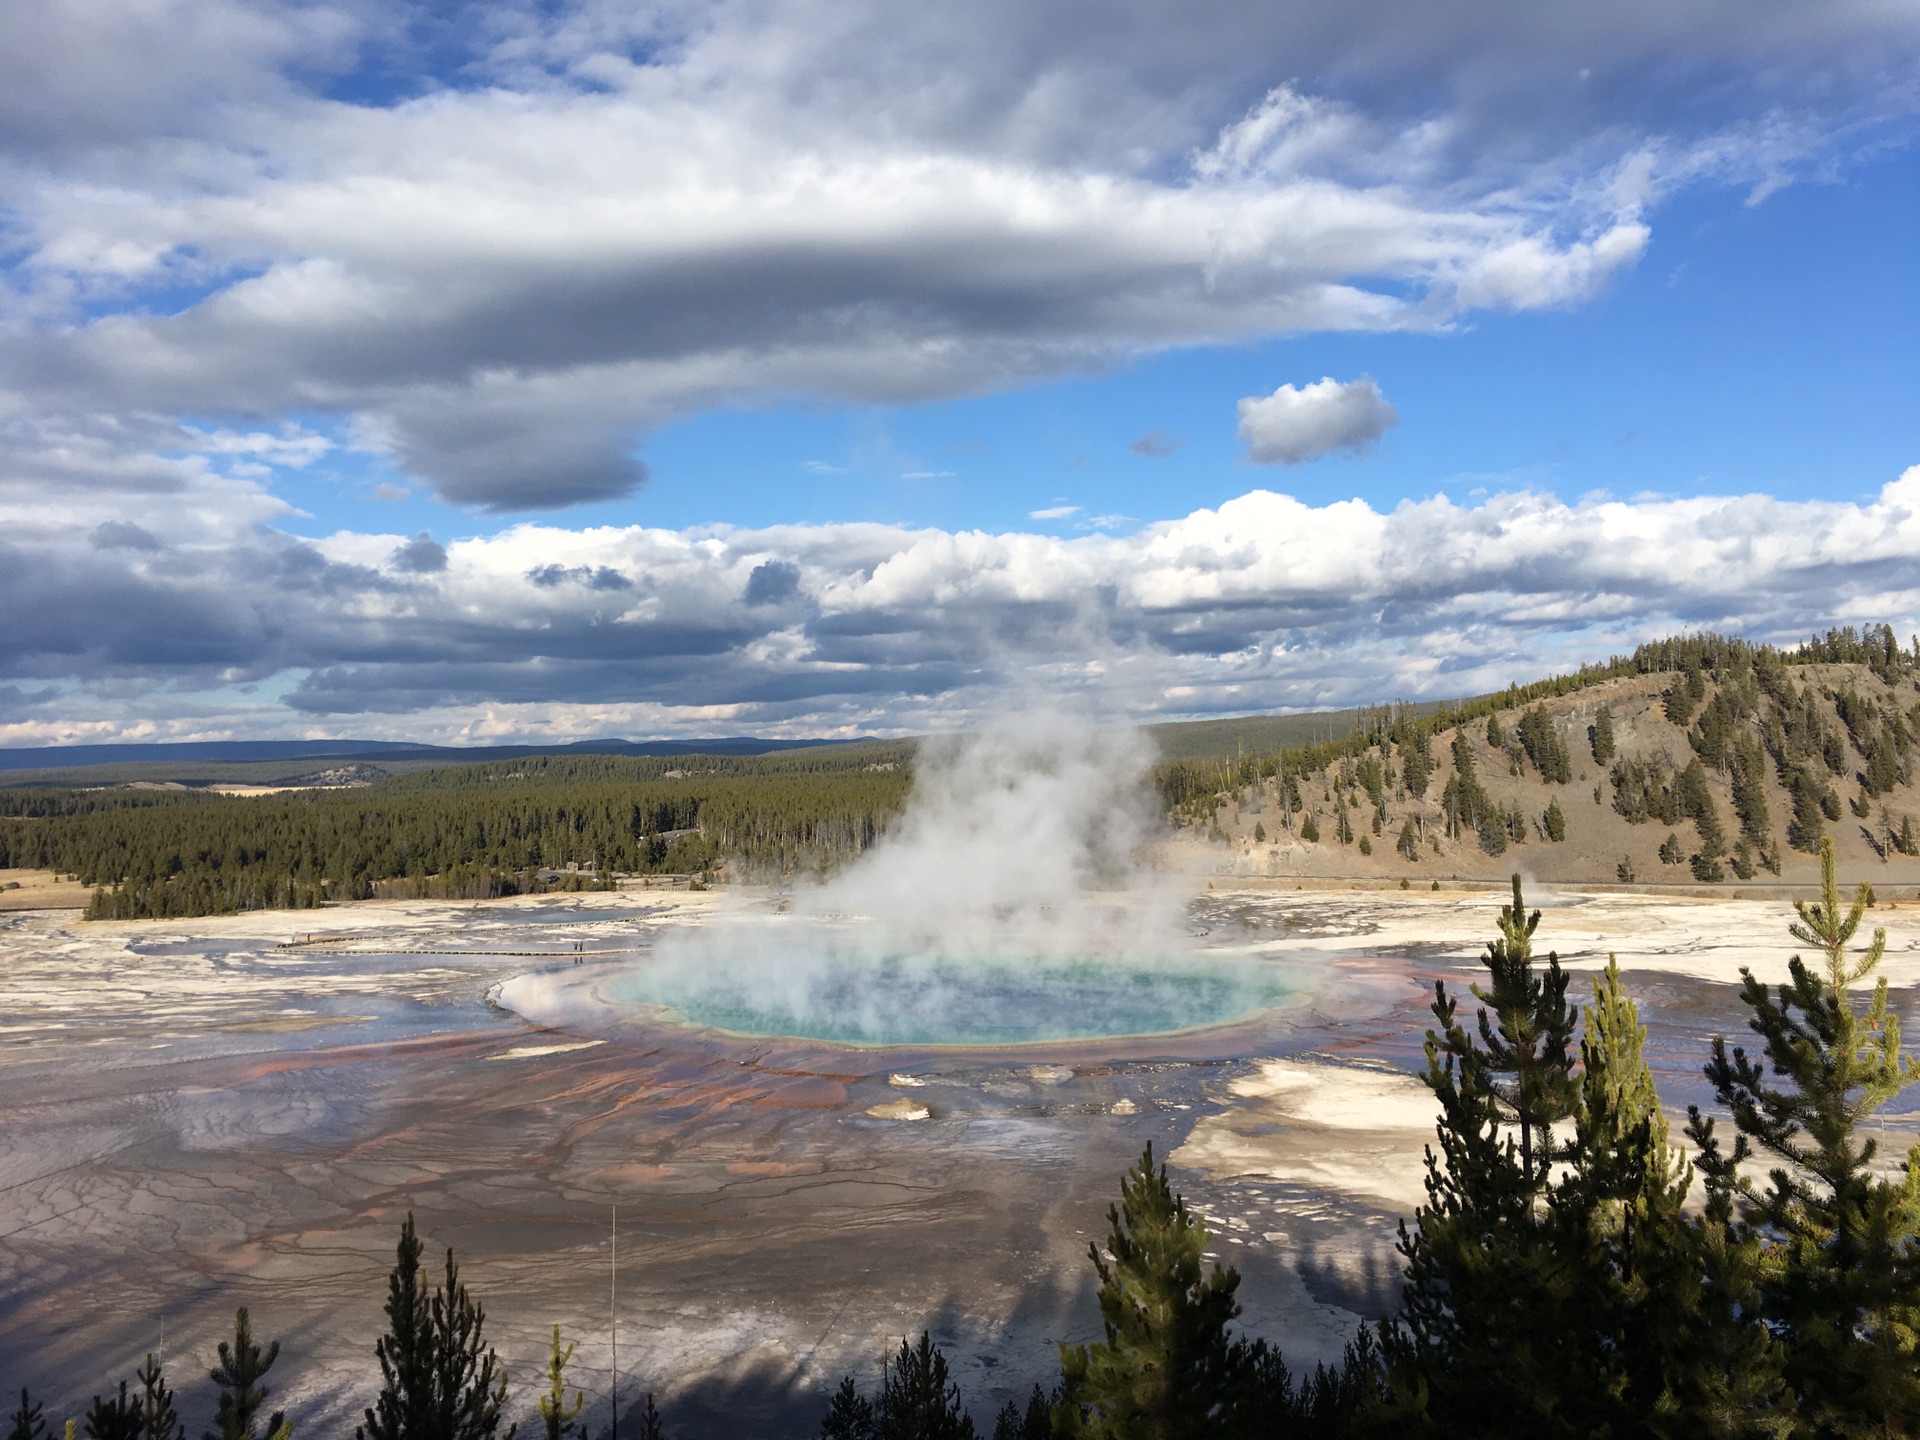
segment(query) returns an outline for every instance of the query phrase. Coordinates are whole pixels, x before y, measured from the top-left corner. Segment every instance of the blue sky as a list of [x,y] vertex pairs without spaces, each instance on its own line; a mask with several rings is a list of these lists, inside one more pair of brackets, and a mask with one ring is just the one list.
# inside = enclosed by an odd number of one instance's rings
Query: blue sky
[[163,22],[135,4],[0,18],[2,80],[0,546],[0,740],[355,733],[427,738],[890,731],[966,722],[1009,690],[1070,693],[1142,718],[1465,692],[1698,625],[1781,639],[1833,623],[1920,624],[1920,551],[1908,554],[1905,471],[1919,463],[1920,155],[1913,142],[1920,17],[1872,4],[1624,5],[1603,18],[1516,6],[1084,4],[935,16],[859,4],[284,6],[209,0]]
[[[1070,535],[1097,517],[1127,531],[1266,486],[1317,504],[1359,496],[1382,506],[1442,492],[1463,500],[1476,491],[1542,487],[1570,499],[1587,492],[1723,495],[1757,491],[1790,499],[1866,498],[1920,457],[1920,263],[1920,154],[1905,147],[1749,203],[1747,187],[1707,186],[1662,204],[1645,258],[1589,302],[1541,313],[1473,315],[1442,334],[1310,334],[1116,360],[1105,370],[962,399],[907,406],[775,404],[714,410],[653,432],[637,447],[652,476],[636,495],[571,511],[569,523],[666,525],[816,523],[856,519],[951,528],[1034,529],[1031,512],[1071,504],[1077,512],[1039,526]],[[1398,410],[1400,422],[1371,452],[1292,466],[1252,466],[1235,434],[1235,400],[1282,384],[1371,374]],[[316,535],[363,518],[366,481],[357,469],[290,482],[286,493],[315,516],[296,529]],[[511,522],[426,503],[399,510],[414,527],[456,534],[489,533]],[[1157,434],[1172,452],[1150,459],[1129,447]]]

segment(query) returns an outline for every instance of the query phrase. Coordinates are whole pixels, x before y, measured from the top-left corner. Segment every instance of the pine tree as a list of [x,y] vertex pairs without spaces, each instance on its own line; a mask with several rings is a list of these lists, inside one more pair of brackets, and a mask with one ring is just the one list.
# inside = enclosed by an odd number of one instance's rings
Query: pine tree
[[[433,1440],[492,1440],[499,1428],[507,1390],[507,1375],[495,1352],[484,1341],[485,1312],[460,1280],[451,1247],[446,1251],[444,1281],[431,1301],[434,1421]],[[511,1440],[518,1426],[508,1426],[505,1440]]]
[[1313,812],[1308,812],[1303,819],[1300,832],[1302,840],[1309,843],[1317,843],[1320,839],[1320,831]]
[[584,1393],[576,1389],[570,1406],[566,1397],[566,1369],[574,1353],[575,1345],[569,1344],[562,1350],[559,1325],[552,1326],[551,1348],[547,1370],[548,1390],[537,1400],[537,1410],[542,1422],[545,1440],[573,1440],[577,1437],[584,1437],[584,1427],[576,1423],[584,1405]]
[[385,1307],[388,1329],[374,1346],[383,1381],[375,1406],[366,1410],[364,1424],[356,1429],[356,1440],[441,1440],[434,1430],[434,1353],[430,1296],[422,1285],[419,1262],[423,1249],[410,1211],[401,1229]]
[[821,1440],[874,1440],[876,1433],[876,1418],[873,1405],[860,1393],[853,1377],[849,1375],[843,1378],[831,1401],[821,1426]]
[[1536,704],[1524,712],[1517,728],[1519,739],[1528,757],[1545,781],[1557,784],[1569,783],[1572,777],[1570,761],[1553,721],[1543,705]]
[[1106,1339],[1098,1344],[1061,1347],[1062,1398],[1055,1410],[1055,1430],[1063,1436],[1121,1440],[1170,1440],[1216,1435],[1240,1422],[1235,1401],[1245,1392],[1253,1348],[1228,1336],[1228,1323],[1238,1315],[1238,1272],[1216,1265],[1203,1277],[1201,1258],[1210,1236],[1169,1185],[1164,1166],[1154,1167],[1151,1144],[1123,1180],[1121,1205],[1110,1208],[1106,1257],[1092,1244],[1088,1250],[1100,1280],[1099,1302]]
[[1579,1255],[1569,1253],[1548,1199],[1558,1158],[1553,1128],[1573,1115],[1580,1096],[1572,1059],[1577,1010],[1565,1001],[1567,978],[1550,952],[1544,975],[1534,965],[1531,942],[1541,916],[1525,912],[1520,878],[1513,877],[1513,904],[1503,908],[1486,955],[1489,983],[1471,987],[1482,1006],[1474,1033],[1463,1024],[1445,982],[1436,982],[1433,1011],[1440,1028],[1427,1032],[1427,1082],[1440,1104],[1438,1156],[1427,1150],[1427,1204],[1420,1208],[1413,1231],[1402,1222],[1398,1247],[1407,1263],[1401,1316],[1382,1329],[1394,1410],[1402,1423],[1436,1435],[1569,1436],[1568,1417],[1593,1397],[1578,1395],[1583,1338],[1566,1323],[1583,1277]]
[[1588,730],[1590,751],[1596,764],[1604,767],[1610,763],[1615,753],[1615,740],[1610,706],[1602,705],[1596,713],[1595,720]]
[[1735,1216],[1742,1189],[1738,1166],[1750,1153],[1745,1136],[1738,1136],[1732,1154],[1724,1153],[1714,1132],[1715,1122],[1690,1105],[1688,1134],[1697,1147],[1697,1167],[1705,1182],[1706,1211],[1684,1232],[1694,1248],[1700,1283],[1690,1290],[1669,1288],[1676,1341],[1670,1362],[1677,1380],[1673,1402],[1663,1436],[1762,1437],[1776,1440],[1793,1432],[1793,1408],[1783,1378],[1784,1347],[1776,1341],[1761,1312],[1760,1285],[1767,1259],[1759,1236]]
[[1734,809],[1739,819],[1742,836],[1757,850],[1765,851],[1770,839],[1770,815],[1766,795],[1765,751],[1756,740],[1735,742],[1728,753]]
[[1703,698],[1705,691],[1704,675],[1697,665],[1688,664],[1663,693],[1663,701],[1668,718],[1675,726],[1686,727],[1698,702]]
[[1547,839],[1553,842],[1564,842],[1566,833],[1566,822],[1564,813],[1556,799],[1550,801],[1543,818],[1543,831]]
[[[1454,772],[1444,788],[1441,802],[1448,816],[1447,834],[1449,839],[1458,838],[1463,828],[1481,832],[1483,846],[1489,842],[1483,824],[1493,812],[1493,803],[1478,780],[1477,765],[1471,741],[1462,728],[1456,732],[1451,746]],[[1494,815],[1495,827],[1500,829],[1498,816]],[[1504,850],[1504,838],[1496,843]]]
[[280,1347],[276,1340],[263,1351],[252,1337],[248,1310],[243,1306],[236,1311],[234,1336],[231,1346],[223,1340],[218,1347],[219,1363],[209,1374],[218,1391],[214,1430],[205,1433],[204,1440],[290,1440],[294,1429],[283,1412],[274,1412],[266,1422],[264,1436],[257,1431],[256,1422],[269,1392],[262,1380],[277,1358]]
[[[1920,1146],[1910,1150],[1898,1181],[1875,1174],[1878,1141],[1860,1135],[1862,1124],[1920,1077],[1920,1062],[1902,1055],[1899,1022],[1888,1010],[1888,981],[1880,976],[1864,1013],[1856,1012],[1850,988],[1873,974],[1885,952],[1885,931],[1877,928],[1865,950],[1850,950],[1870,900],[1864,883],[1844,911],[1839,898],[1831,837],[1821,837],[1822,901],[1797,902],[1793,938],[1822,952],[1819,969],[1794,956],[1789,981],[1774,994],[1743,969],[1743,1001],[1753,1013],[1749,1026],[1763,1038],[1764,1062],[1716,1038],[1707,1074],[1740,1134],[1733,1156],[1718,1162],[1748,1231],[1772,1239],[1760,1289],[1762,1310],[1785,1342],[1785,1378],[1814,1434],[1841,1436],[1909,1434],[1920,1428]],[[1777,1161],[1762,1191],[1734,1173],[1749,1144]]]
[[[1338,1366],[1317,1365],[1313,1374],[1283,1403],[1270,1405],[1266,1433],[1284,1435],[1287,1440],[1346,1440],[1369,1432],[1368,1423],[1390,1397],[1383,1389],[1382,1357],[1371,1330],[1363,1327],[1347,1345]],[[1277,1356],[1266,1353],[1276,1365]]]
[[86,1440],[138,1440],[142,1433],[142,1417],[139,1396],[129,1394],[128,1382],[120,1381],[117,1394],[93,1397],[83,1422],[82,1433]]
[[[1513,901],[1497,922],[1501,938],[1489,945],[1486,963],[1490,973],[1490,986],[1473,985],[1472,994],[1484,1005],[1493,1007],[1493,1024],[1482,1011],[1479,1030],[1488,1075],[1503,1118],[1519,1128],[1523,1178],[1530,1187],[1539,1183],[1553,1157],[1552,1126],[1573,1114],[1577,1090],[1571,1075],[1571,1044],[1578,1013],[1565,999],[1567,978],[1559,966],[1557,953],[1549,952],[1545,976],[1534,973],[1531,941],[1541,918],[1540,912],[1525,913],[1520,876],[1512,876]],[[1437,987],[1435,1011],[1439,1014],[1440,992]]]
[[957,1387],[951,1382],[945,1356],[924,1331],[915,1345],[904,1340],[885,1372],[876,1418],[877,1440],[975,1440],[973,1423],[962,1405]]
[[629,1424],[629,1433],[635,1435],[638,1440],[664,1440],[664,1426],[652,1392],[648,1390],[645,1394],[642,1408],[636,1422]]
[[1712,1320],[1702,1313],[1700,1238],[1683,1212],[1693,1172],[1673,1146],[1643,1051],[1646,1035],[1635,1003],[1622,992],[1617,962],[1611,955],[1606,971],[1596,980],[1581,1045],[1582,1071],[1573,1142],[1565,1153],[1566,1173],[1551,1200],[1566,1252],[1583,1263],[1573,1306],[1561,1322],[1584,1332],[1585,1342],[1573,1388],[1584,1397],[1596,1434],[1610,1411],[1613,1434],[1632,1434],[1652,1416],[1678,1416],[1697,1426],[1710,1408],[1680,1361],[1700,1348],[1698,1330]]
[[1409,795],[1416,799],[1423,798],[1435,767],[1429,735],[1424,729],[1416,728],[1408,738],[1401,740],[1399,748],[1402,774]]
[[1055,1401],[1035,1383],[1024,1409],[1010,1400],[998,1413],[992,1440],[1052,1440],[1052,1414]]
[[1789,845],[1804,852],[1817,853],[1824,834],[1825,797],[1826,793],[1822,784],[1804,765],[1796,765],[1786,781],[1794,810],[1786,830]]
[[184,1440],[185,1427],[175,1412],[173,1391],[166,1383],[162,1369],[155,1355],[149,1353],[136,1376],[142,1387],[140,1400],[141,1416],[141,1432],[146,1440]]
[[[491,1440],[498,1431],[508,1383],[504,1368],[484,1340],[484,1312],[460,1280],[452,1249],[446,1251],[444,1283],[430,1295],[422,1287],[419,1261],[423,1250],[411,1212],[403,1224],[389,1281],[387,1333],[375,1343],[384,1383],[373,1408],[366,1410],[363,1425],[356,1428],[356,1440]],[[510,1440],[518,1427],[508,1427],[505,1440]]]
[[1419,856],[1417,828],[1414,819],[1410,815],[1404,821],[1395,847],[1401,856],[1410,861],[1417,861]]
[[8,1425],[7,1440],[44,1440],[46,1429],[42,1403],[32,1401],[27,1390],[22,1388],[18,1407],[10,1414]]

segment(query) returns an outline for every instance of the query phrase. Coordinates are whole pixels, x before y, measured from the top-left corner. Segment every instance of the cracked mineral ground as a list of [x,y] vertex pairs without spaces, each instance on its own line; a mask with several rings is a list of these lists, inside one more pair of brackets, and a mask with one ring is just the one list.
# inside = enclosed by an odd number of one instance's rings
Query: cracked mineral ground
[[[618,1345],[623,1404],[652,1389],[678,1434],[810,1434],[839,1375],[874,1376],[884,1350],[926,1327],[946,1349],[977,1421],[1057,1370],[1057,1344],[1098,1334],[1087,1255],[1126,1165],[1151,1141],[1243,1280],[1244,1325],[1281,1344],[1294,1370],[1335,1355],[1358,1323],[1388,1312],[1398,1291],[1394,1225],[1418,1203],[1433,1110],[1417,1077],[1433,981],[1467,982],[1502,899],[1499,891],[1393,894],[1276,889],[1207,892],[1188,911],[1199,949],[1282,967],[1300,986],[1288,1004],[1222,1026],[1155,1037],[991,1047],[860,1048],[701,1030],[607,998],[669,928],[706,924],[722,897],[654,891],[469,906],[420,902],[148,924],[82,924],[66,912],[23,912],[0,918],[9,1000],[1,1021],[0,1384],[32,1384],[65,1417],[155,1349],[170,1358],[196,1424],[207,1357],[238,1304],[283,1345],[276,1392],[308,1433],[343,1433],[371,1396],[386,1274],[399,1221],[411,1210],[433,1248],[452,1244],[528,1410],[551,1324],[579,1343],[574,1374],[603,1426],[609,1388],[611,1220],[618,1205]],[[1580,997],[1613,950],[1650,1026],[1649,1050],[1670,1112],[1708,1098],[1698,1072],[1709,1035],[1744,1036],[1737,969],[1784,975],[1787,907],[1780,901],[1696,901],[1565,892],[1544,896],[1539,947],[1558,949]],[[1911,1011],[1920,964],[1904,906],[1881,906],[1897,1009]],[[1886,1133],[1892,1157],[1911,1141],[1901,1112]]]

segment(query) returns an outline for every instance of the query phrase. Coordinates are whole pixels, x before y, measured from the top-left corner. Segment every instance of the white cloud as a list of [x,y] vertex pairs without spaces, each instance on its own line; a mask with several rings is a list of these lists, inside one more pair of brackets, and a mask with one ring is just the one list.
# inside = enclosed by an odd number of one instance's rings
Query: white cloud
[[287,425],[280,434],[224,430],[208,433],[186,427],[185,433],[193,450],[210,455],[231,455],[255,457],[273,466],[302,469],[328,454],[335,447],[326,437],[294,425]]
[[1268,490],[1120,534],[1061,536],[845,524],[680,530],[526,525],[470,540],[347,532],[313,543],[275,532],[235,482],[207,474],[171,494],[52,508],[24,492],[0,500],[0,607],[12,620],[0,640],[0,744],[101,725],[168,734],[305,730],[450,738],[529,731],[570,735],[728,729],[812,734],[961,725],[983,712],[1009,678],[1065,690],[1100,685],[1143,716],[1470,694],[1629,648],[1640,639],[1701,627],[1784,641],[1836,624],[1888,621],[1904,632],[1920,626],[1920,465],[1865,502],[1786,502],[1758,495],[1565,502],[1540,491],[1508,491],[1467,506],[1438,497],[1381,512],[1359,500],[1316,507]]
[[1238,432],[1253,462],[1297,464],[1338,451],[1360,452],[1370,448],[1386,430],[1397,424],[1397,414],[1371,377],[1343,383],[1328,377],[1302,387],[1284,383],[1268,396],[1247,397],[1238,401]]
[[[86,4],[0,7],[0,196],[9,229],[0,306],[0,383],[43,421],[195,415],[270,436],[287,415],[338,416],[395,464],[461,504],[506,511],[604,499],[644,483],[636,438],[665,421],[716,405],[811,396],[882,404],[975,393],[1162,349],[1312,329],[1436,328],[1470,311],[1577,304],[1636,261],[1648,242],[1648,210],[1675,186],[1707,179],[1757,186],[1804,173],[1912,113],[1920,67],[1920,17],[1877,1],[1712,0],[1606,8],[1307,3],[1265,7],[1201,0],[1198,9],[989,1],[960,13],[850,0],[725,0],[695,8],[602,1],[453,7],[427,44],[386,8],[352,3],[169,6],[96,0]],[[430,53],[448,58],[391,103],[327,96],[391,83]]]
[[1079,513],[1081,507],[1069,504],[1061,504],[1029,511],[1029,518],[1040,520],[1057,520],[1067,518]]

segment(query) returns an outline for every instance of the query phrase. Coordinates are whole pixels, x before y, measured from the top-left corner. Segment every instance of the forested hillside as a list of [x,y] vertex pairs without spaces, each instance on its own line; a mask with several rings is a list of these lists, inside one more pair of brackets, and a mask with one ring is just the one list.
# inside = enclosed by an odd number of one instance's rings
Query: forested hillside
[[1885,867],[1888,878],[1920,880],[1914,757],[1920,734],[1920,661],[1883,626],[1861,633],[1843,629],[1788,651],[1708,635],[1644,645],[1633,655],[1422,718],[1401,707],[1380,709],[1346,741],[1214,762],[1167,762],[1159,774],[1168,808],[1198,834],[1231,848],[1231,864],[1244,874],[1494,878],[1520,865],[1550,880],[1713,885],[1766,879],[1809,880],[1821,835],[1832,834],[1845,865]]
[[[1920,881],[1920,794],[1913,785],[1920,730],[1920,660],[1884,627],[1838,631],[1789,651],[1706,635],[1660,642],[1601,665],[1428,714],[1407,705],[1371,709],[1346,738],[1223,759],[1168,758],[1155,771],[1167,811],[1218,867],[1245,874],[1421,879],[1501,877],[1517,864],[1548,880],[1710,884],[1809,877],[1821,835],[1831,834],[1850,869],[1876,862],[1890,879]],[[380,897],[482,898],[608,882],[611,874],[705,872],[724,862],[738,877],[815,871],[860,853],[883,832],[906,798],[915,746],[905,741],[754,756],[529,756],[405,773],[362,788],[245,797],[135,788],[0,790],[0,868],[56,871],[98,888],[88,914],[100,919],[180,916]]]
[[699,872],[728,856],[746,870],[784,871],[827,863],[862,851],[900,808],[909,779],[910,747],[874,747],[756,757],[533,757],[405,775],[368,788],[237,798],[203,792],[130,790],[0,790],[0,867],[67,872],[98,888],[88,912],[92,918],[167,917],[259,908],[306,908],[326,900],[402,896],[485,898],[548,888],[610,883],[611,873]]

